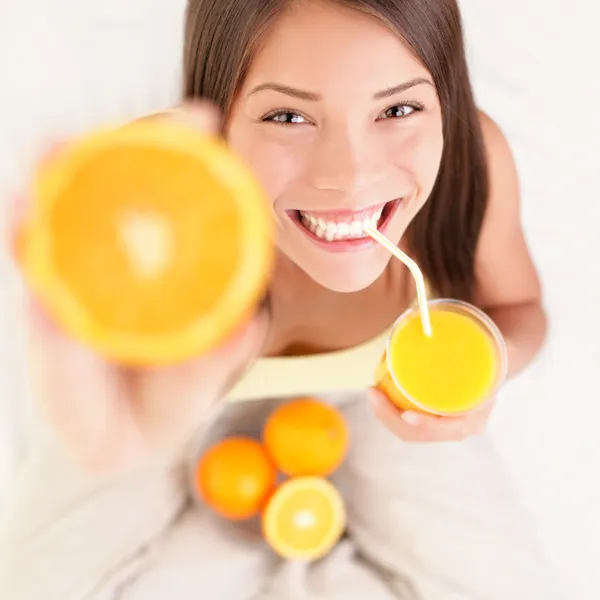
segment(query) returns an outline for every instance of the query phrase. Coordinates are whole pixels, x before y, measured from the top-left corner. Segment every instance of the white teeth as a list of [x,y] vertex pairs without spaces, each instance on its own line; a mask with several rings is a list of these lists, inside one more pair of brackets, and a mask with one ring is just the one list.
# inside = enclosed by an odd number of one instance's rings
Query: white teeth
[[300,212],[303,225],[318,237],[329,241],[349,239],[358,239],[366,237],[365,228],[376,228],[380,220],[383,208],[375,213],[360,220],[356,220],[352,222],[341,222],[327,221],[321,217],[317,217],[309,213]]
[[350,228],[350,232],[351,236],[355,237],[359,237],[363,235],[362,227],[362,223],[358,221],[355,221],[351,223]]
[[350,232],[350,228],[349,224],[345,223],[339,223],[337,226],[337,233],[339,236],[346,237],[348,236]]

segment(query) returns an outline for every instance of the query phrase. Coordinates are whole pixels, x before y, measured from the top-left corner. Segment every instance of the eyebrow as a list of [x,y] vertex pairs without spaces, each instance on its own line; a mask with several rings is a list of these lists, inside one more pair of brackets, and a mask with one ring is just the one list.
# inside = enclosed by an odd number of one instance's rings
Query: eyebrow
[[[268,82],[259,85],[252,89],[247,95],[248,97],[264,90],[271,90],[296,98],[309,101],[318,101],[322,99],[321,95],[317,93],[299,89],[289,86],[273,82]],[[418,85],[425,84],[433,86],[433,84],[429,79],[423,78],[415,78],[376,93],[373,97],[377,101],[403,92]]]
[[271,90],[293,97],[300,99],[312,101],[318,101],[323,97],[319,94],[298,89],[288,86],[272,82],[268,82],[257,86],[250,91],[246,96],[250,96],[264,90]]
[[381,91],[374,94],[374,99],[379,100],[384,99],[397,94],[401,93],[419,85],[424,84],[428,85],[433,86],[433,84],[429,79],[425,78],[415,78],[400,84]]

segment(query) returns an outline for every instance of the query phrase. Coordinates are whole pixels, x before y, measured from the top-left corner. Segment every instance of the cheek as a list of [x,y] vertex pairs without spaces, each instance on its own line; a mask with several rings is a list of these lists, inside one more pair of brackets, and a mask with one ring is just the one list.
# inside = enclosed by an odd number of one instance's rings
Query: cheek
[[440,165],[443,147],[443,137],[441,125],[422,127],[398,141],[393,150],[396,164],[401,168],[409,171],[418,186],[420,195],[424,201],[429,195],[435,183]]
[[300,177],[305,167],[303,156],[309,156],[308,148],[304,148],[305,144],[294,143],[293,139],[283,140],[265,130],[266,126],[250,126],[242,129],[236,127],[230,131],[227,136],[230,147],[248,164],[274,204],[282,196],[289,190]]

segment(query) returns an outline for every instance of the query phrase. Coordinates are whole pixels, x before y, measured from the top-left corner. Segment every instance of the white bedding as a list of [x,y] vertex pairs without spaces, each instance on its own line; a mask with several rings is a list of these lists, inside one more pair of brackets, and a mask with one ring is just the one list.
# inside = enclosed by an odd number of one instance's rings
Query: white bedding
[[[482,0],[462,0],[475,88],[481,106],[500,123],[512,143],[520,169],[524,202],[524,219],[534,255],[542,274],[551,321],[551,338],[542,356],[528,372],[506,388],[492,429],[540,523],[542,535],[549,553],[579,592],[568,597],[595,600],[600,597],[596,563],[600,555],[600,446],[596,435],[600,414],[597,374],[600,369],[600,284],[594,254],[598,255],[597,161],[600,156],[600,88],[593,57],[600,46],[593,16],[594,5],[583,0],[505,0],[501,3]],[[0,183],[3,195],[21,186],[33,157],[45,137],[77,131],[106,120],[128,118],[167,105],[177,98],[183,0],[104,0],[104,4],[71,0],[22,0],[0,6]],[[27,399],[19,347],[15,340],[20,328],[9,308],[9,289],[17,287],[4,255],[0,259],[0,500],[8,488],[21,441],[18,417]]]

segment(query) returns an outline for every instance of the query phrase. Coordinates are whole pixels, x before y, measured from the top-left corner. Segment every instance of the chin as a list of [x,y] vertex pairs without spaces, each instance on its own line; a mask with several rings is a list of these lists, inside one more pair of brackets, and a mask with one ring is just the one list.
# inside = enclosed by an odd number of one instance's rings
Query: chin
[[357,261],[355,257],[351,258],[347,256],[346,264],[327,265],[325,264],[305,266],[298,264],[308,276],[323,287],[335,292],[342,293],[351,293],[360,291],[372,285],[383,273],[389,261],[389,257],[378,261],[370,261],[366,264],[360,264],[361,261]]

